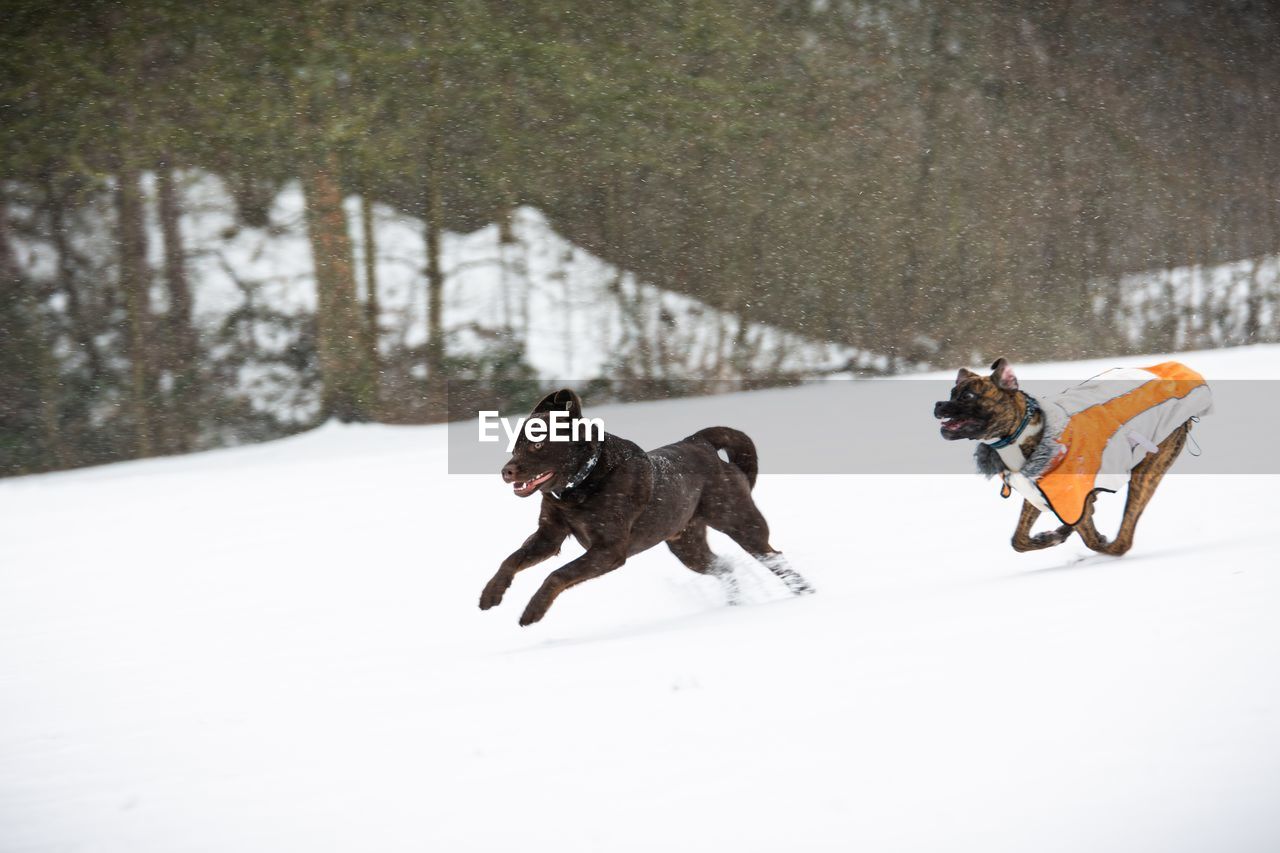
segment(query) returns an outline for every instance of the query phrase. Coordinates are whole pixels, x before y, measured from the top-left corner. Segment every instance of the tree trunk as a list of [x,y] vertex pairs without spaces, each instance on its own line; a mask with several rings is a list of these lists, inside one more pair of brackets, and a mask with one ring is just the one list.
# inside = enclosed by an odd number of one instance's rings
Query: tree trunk
[[508,204],[502,204],[497,211],[497,248],[499,260],[500,291],[502,319],[502,327],[507,334],[515,335],[513,318],[514,314],[512,293],[513,279],[512,271],[514,250],[516,242],[513,226],[514,208]]
[[377,388],[381,361],[379,349],[379,324],[380,308],[376,267],[377,255],[377,247],[372,202],[366,190],[361,197],[361,228],[363,248],[363,261],[366,296],[364,304],[366,343],[370,368],[373,372],[375,390]]
[[945,85],[943,62],[945,57],[944,35],[946,31],[945,2],[940,1],[927,11],[927,62],[922,81],[921,128],[916,174],[908,209],[909,220],[903,228],[902,268],[894,339],[891,348],[899,364],[930,358],[932,354],[922,352],[916,342],[918,319],[930,300],[922,285],[924,274],[922,257],[926,252],[939,250],[937,245],[921,246],[933,234],[929,214],[934,181],[934,164],[937,146],[940,140],[939,125],[942,95]]
[[128,151],[121,155],[116,196],[120,282],[126,304],[130,369],[129,401],[134,428],[135,452],[138,457],[151,456],[155,450],[155,424],[152,410],[155,384],[152,370],[150,301],[143,200],[141,194],[139,169],[131,162]]
[[56,259],[57,278],[56,286],[64,295],[67,301],[67,312],[74,341],[85,357],[92,383],[98,385],[104,381],[106,371],[84,303],[79,283],[75,279],[72,253],[66,220],[67,197],[51,174],[45,173],[43,181],[50,219],[50,236]]
[[1269,254],[1280,250],[1280,160],[1276,156],[1280,146],[1276,144],[1275,123],[1267,108],[1276,103],[1280,89],[1273,84],[1270,94],[1263,86],[1263,80],[1276,80],[1275,74],[1280,71],[1280,64],[1273,61],[1266,72],[1254,73],[1252,95],[1255,133],[1253,139],[1257,154],[1260,183],[1263,188],[1262,199],[1261,221],[1255,220],[1256,237],[1253,251],[1258,253],[1252,264],[1250,287],[1247,343],[1258,343],[1275,339],[1276,317],[1272,316],[1273,329],[1268,332],[1261,322],[1268,300],[1260,280],[1261,269]]
[[37,369],[39,376],[40,404],[43,444],[45,449],[46,465],[55,469],[65,469],[70,467],[70,458],[67,446],[62,435],[59,400],[60,382],[59,372],[50,337],[47,333],[35,298],[29,298],[27,306],[33,341],[38,359]]
[[375,401],[362,318],[359,313],[352,250],[342,199],[336,156],[330,151],[317,164],[308,164],[303,179],[307,224],[314,262],[317,294],[317,344],[323,387],[322,409],[325,415],[347,422],[370,420]]
[[1250,260],[1250,272],[1248,280],[1248,296],[1246,302],[1246,313],[1243,332],[1243,344],[1252,344],[1261,342],[1261,334],[1262,330],[1261,319],[1263,310],[1262,289],[1260,273],[1262,266],[1266,259],[1266,255],[1261,255]]
[[427,335],[426,352],[428,417],[434,419],[447,417],[447,384],[443,316],[444,277],[441,265],[441,239],[443,206],[440,122],[443,81],[438,58],[433,56],[428,59],[427,86],[429,99],[425,173],[424,221],[427,262]]
[[[0,357],[6,347],[16,358],[4,360],[7,367],[18,366],[17,374],[0,377],[0,435],[4,445],[30,446],[32,452],[7,459],[9,454],[0,449],[0,474],[69,467],[70,461],[67,445],[62,436],[59,401],[59,377],[56,359],[38,307],[39,300],[22,274],[11,247],[7,233],[8,224],[4,199],[0,196],[0,329],[6,337],[0,341]],[[29,441],[13,441],[12,431],[25,432],[31,437]],[[33,409],[39,408],[39,428],[34,424]]]
[[194,446],[198,427],[197,400],[199,389],[197,336],[193,323],[193,300],[185,264],[186,260],[180,228],[181,204],[175,191],[173,171],[169,162],[157,168],[157,194],[159,222],[163,241],[164,273],[169,299],[167,322],[167,352],[173,379],[171,428],[169,435],[170,451],[189,452]]
[[444,345],[443,302],[444,277],[441,265],[441,232],[440,223],[442,202],[438,177],[432,169],[428,177],[424,208],[424,221],[427,262],[426,270],[427,286],[427,327],[426,360],[428,388],[428,411],[431,418],[444,417],[446,401],[445,349]]

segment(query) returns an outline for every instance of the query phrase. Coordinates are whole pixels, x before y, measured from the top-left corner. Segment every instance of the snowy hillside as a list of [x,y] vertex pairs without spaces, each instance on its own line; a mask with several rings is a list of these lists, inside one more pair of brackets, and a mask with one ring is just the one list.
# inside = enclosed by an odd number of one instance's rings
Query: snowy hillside
[[[1277,477],[1169,477],[1147,510],[1132,554],[1118,560],[1093,556],[1079,543],[1021,556],[1007,546],[1018,509],[977,476],[885,477],[770,475],[777,443],[764,442],[758,496],[779,545],[820,593],[792,600],[762,571],[749,576],[750,607],[724,608],[720,589],[658,548],[563,596],[539,626],[517,628],[519,610],[548,571],[578,550],[522,574],[498,610],[479,612],[476,597],[497,564],[533,527],[537,504],[513,498],[495,476],[447,477],[443,427],[330,426],[292,439],[237,449],[0,481],[0,849],[7,851],[753,851],[1273,851],[1280,848],[1280,620],[1273,516]],[[612,430],[662,419],[674,440],[693,422],[764,399],[751,394],[613,408]],[[1212,379],[1280,377],[1280,348],[1245,348],[1187,357]],[[798,412],[822,405],[823,386],[784,391]],[[1024,376],[1087,376],[1090,364],[1026,369]],[[1101,502],[1102,529],[1113,529],[1122,500]]]
[[[1215,265],[1195,265],[1153,270],[1122,276],[1117,284],[1119,325],[1131,346],[1140,346],[1143,336],[1159,329],[1171,330],[1177,347],[1186,348],[1191,342],[1204,347],[1222,347],[1252,340],[1250,329],[1251,318],[1262,330],[1274,324],[1276,307],[1269,297],[1280,280],[1280,256],[1271,255]],[[1106,284],[1094,282],[1095,291],[1106,292]],[[1094,306],[1100,315],[1105,313],[1104,301]]]
[[[748,323],[686,296],[654,288],[559,237],[539,211],[522,206],[512,218],[513,243],[502,245],[496,224],[465,234],[446,232],[442,240],[442,265],[446,278],[443,324],[450,356],[477,355],[498,341],[515,346],[538,377],[584,380],[604,376],[731,378],[777,372],[812,373],[845,368],[884,369],[886,360],[852,348],[811,339],[759,323]],[[234,204],[220,177],[192,170],[182,179],[182,232],[194,294],[197,325],[209,339],[230,314],[250,302],[259,310],[294,317],[315,311],[316,297],[311,249],[306,232],[304,199],[298,182],[287,184],[274,199],[265,228],[248,227],[237,221]],[[382,348],[420,346],[426,339],[425,247],[422,221],[375,203],[374,234]],[[242,392],[264,410],[303,421],[313,418],[316,401],[297,394],[297,376],[275,364],[241,371]],[[84,255],[106,264],[114,256],[109,237],[113,213],[104,203],[84,209],[70,237]],[[28,274],[38,282],[52,278],[57,268],[50,241],[15,238],[16,253]],[[359,196],[346,199],[349,227],[361,288],[366,288]],[[152,267],[164,267],[153,178],[146,178]],[[292,338],[265,320],[252,329],[258,346],[273,354],[285,350]],[[32,219],[31,211],[13,205],[9,214],[20,224]],[[153,288],[154,304],[164,306],[163,287]],[[23,231],[39,231],[38,224],[25,224]]]
[[[467,234],[445,233],[442,264],[446,277],[444,324],[452,353],[474,351],[489,336],[509,331],[523,346],[529,362],[541,377],[593,378],[604,374],[618,355],[642,342],[656,351],[671,350],[683,370],[705,375],[716,367],[715,345],[725,338],[726,356],[737,346],[751,349],[756,367],[772,366],[775,358],[786,368],[800,370],[845,364],[857,353],[758,325],[746,325],[695,300],[647,286],[556,235],[540,212],[525,206],[517,210],[511,227],[516,243],[504,248],[495,224]],[[195,275],[201,283],[199,309],[213,319],[225,315],[241,298],[235,279],[268,288],[268,303],[281,310],[313,310],[314,288],[301,189],[294,182],[281,191],[271,211],[271,229],[240,228],[228,239],[230,204],[215,177],[197,174],[190,177],[188,239],[202,258]],[[418,219],[375,204],[376,259],[383,330],[410,346],[424,342],[426,326],[423,225]],[[363,269],[363,239],[357,224],[359,197],[350,197],[346,204],[358,266]]]

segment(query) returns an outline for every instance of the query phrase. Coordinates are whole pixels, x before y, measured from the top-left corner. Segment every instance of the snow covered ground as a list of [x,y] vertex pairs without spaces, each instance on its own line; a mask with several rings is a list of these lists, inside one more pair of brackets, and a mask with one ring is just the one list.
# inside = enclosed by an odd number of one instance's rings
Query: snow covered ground
[[[1274,533],[1277,477],[1170,476],[1150,505],[1128,557],[1094,557],[1079,542],[1020,556],[1007,546],[1018,508],[978,476],[860,477],[771,475],[768,442],[757,495],[779,545],[820,593],[792,600],[761,570],[749,576],[750,606],[726,608],[716,583],[686,571],[662,549],[563,595],[541,625],[517,628],[518,612],[549,569],[578,551],[522,574],[499,610],[479,612],[475,600],[495,566],[533,527],[537,502],[516,500],[495,476],[446,476],[445,427],[328,426],[292,440],[0,482],[0,851],[781,851],[1274,851],[1280,848],[1280,577]],[[1280,348],[1252,347],[1186,357],[1211,379],[1280,377]],[[667,419],[673,439],[731,397],[616,407],[609,427],[627,436],[626,412]],[[1039,366],[1021,375],[1083,378],[1099,364]],[[1122,499],[1102,500],[1102,529],[1115,525]],[[822,386],[791,391],[820,406]]]

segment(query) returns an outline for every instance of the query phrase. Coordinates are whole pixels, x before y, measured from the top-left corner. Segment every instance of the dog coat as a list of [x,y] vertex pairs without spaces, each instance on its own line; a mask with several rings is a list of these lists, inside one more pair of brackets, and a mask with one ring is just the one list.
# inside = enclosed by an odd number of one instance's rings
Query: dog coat
[[989,446],[981,444],[976,453],[981,472],[1004,474],[1003,496],[1008,497],[1011,487],[1037,508],[1052,512],[1065,524],[1075,525],[1082,518],[1086,501],[1094,491],[1116,492],[1127,482],[1131,471],[1179,426],[1210,411],[1212,400],[1210,390],[1202,375],[1177,362],[1166,362],[1143,369],[1111,369],[1057,394],[1034,398],[1044,413],[1043,433],[1039,443],[1019,471],[1009,471]]

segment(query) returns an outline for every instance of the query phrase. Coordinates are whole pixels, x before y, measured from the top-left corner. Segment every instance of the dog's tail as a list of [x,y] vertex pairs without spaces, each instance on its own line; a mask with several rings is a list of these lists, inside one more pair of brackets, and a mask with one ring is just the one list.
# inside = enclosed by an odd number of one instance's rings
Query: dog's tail
[[747,478],[749,485],[754,488],[758,472],[758,458],[755,446],[751,438],[741,431],[729,427],[717,426],[700,430],[691,437],[708,442],[717,451],[725,450],[731,463],[743,471]]

